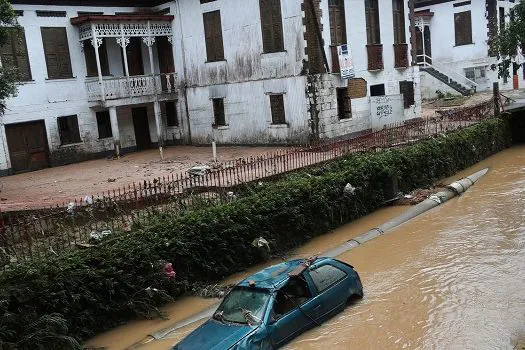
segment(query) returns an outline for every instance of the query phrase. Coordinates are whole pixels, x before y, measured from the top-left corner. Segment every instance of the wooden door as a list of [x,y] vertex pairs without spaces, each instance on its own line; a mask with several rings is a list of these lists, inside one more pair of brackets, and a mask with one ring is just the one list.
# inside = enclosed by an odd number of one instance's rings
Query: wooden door
[[7,141],[11,163],[11,167],[14,173],[18,173],[37,170],[49,167],[49,154],[46,130],[44,121],[33,122],[7,125],[5,126]]
[[[159,70],[161,74],[173,73],[175,71],[173,55],[173,48],[167,37],[157,37],[157,44],[159,64]],[[167,79],[169,79],[170,85],[172,89],[175,84],[175,80],[169,76],[162,76],[161,79],[162,91],[167,91],[168,89]]]
[[152,146],[149,127],[148,116],[146,107],[138,107],[136,108],[132,108],[132,114],[135,134],[136,142],[136,146],[138,150],[143,150],[151,148]]

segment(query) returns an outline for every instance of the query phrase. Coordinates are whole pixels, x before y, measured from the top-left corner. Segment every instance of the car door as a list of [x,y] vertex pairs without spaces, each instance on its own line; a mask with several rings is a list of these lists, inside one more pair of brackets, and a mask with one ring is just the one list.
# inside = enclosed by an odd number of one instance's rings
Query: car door
[[319,307],[316,313],[316,321],[320,323],[326,320],[337,313],[343,310],[346,304],[349,295],[348,276],[346,272],[328,262],[324,262],[310,267],[307,273],[308,277],[312,282],[318,295],[317,298],[319,301]]
[[[277,319],[275,319],[275,313],[270,318],[269,330],[271,334],[272,344],[276,347],[281,346],[315,325],[315,315],[318,313],[320,305],[319,301],[311,289],[309,284],[305,283],[310,293],[310,297],[300,304],[287,310],[284,314]],[[277,291],[273,299],[272,309],[276,304],[277,294],[281,291]]]

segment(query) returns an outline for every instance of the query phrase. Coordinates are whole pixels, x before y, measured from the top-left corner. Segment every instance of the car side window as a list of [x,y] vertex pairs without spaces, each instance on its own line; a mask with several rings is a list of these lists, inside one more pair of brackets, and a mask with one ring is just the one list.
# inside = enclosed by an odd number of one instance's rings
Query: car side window
[[310,290],[303,276],[295,278],[291,278],[287,284],[277,291],[273,308],[272,313],[274,320],[277,320],[286,314],[304,303],[312,297]]
[[316,268],[315,267],[310,270],[309,273],[319,293],[320,293],[329,288],[333,285],[345,278],[347,275],[345,272],[334,266],[330,265],[323,265]]

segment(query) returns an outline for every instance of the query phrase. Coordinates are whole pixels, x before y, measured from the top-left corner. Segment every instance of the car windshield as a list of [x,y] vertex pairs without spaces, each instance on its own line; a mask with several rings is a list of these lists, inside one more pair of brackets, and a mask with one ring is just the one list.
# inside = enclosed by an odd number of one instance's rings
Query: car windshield
[[224,321],[245,324],[249,324],[260,323],[271,295],[266,291],[258,289],[238,288],[234,288],[227,296],[214,314],[214,318],[220,321]]

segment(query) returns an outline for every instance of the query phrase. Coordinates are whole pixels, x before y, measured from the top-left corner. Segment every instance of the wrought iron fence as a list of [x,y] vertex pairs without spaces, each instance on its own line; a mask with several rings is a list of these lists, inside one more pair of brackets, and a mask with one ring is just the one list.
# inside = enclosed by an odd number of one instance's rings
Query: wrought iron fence
[[306,147],[289,149],[260,156],[221,163],[212,168],[202,168],[199,173],[190,173],[167,176],[137,183],[100,194],[86,196],[58,206],[22,213],[3,213],[0,217],[0,267],[5,267],[29,259],[51,254],[57,255],[69,249],[86,249],[103,237],[120,234],[131,231],[133,225],[141,225],[152,215],[160,213],[179,215],[189,210],[211,206],[231,201],[238,193],[242,193],[242,187],[250,183],[269,180],[287,173],[333,160],[355,152],[375,151],[408,145],[474,124],[480,121],[493,117],[493,100],[472,107],[452,109],[445,112],[437,112],[434,117],[390,124],[380,129],[372,130],[356,137],[320,143]]

